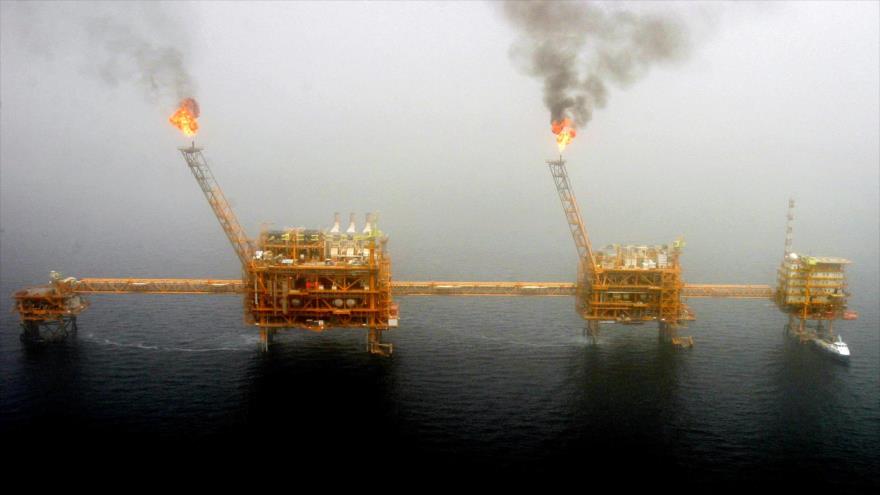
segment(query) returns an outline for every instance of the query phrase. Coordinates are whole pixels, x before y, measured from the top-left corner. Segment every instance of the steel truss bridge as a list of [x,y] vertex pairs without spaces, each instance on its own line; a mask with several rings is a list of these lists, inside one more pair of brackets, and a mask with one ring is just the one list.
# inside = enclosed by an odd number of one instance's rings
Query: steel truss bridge
[[[566,282],[514,282],[492,281],[392,281],[392,293],[396,296],[575,296],[575,284]],[[157,294],[240,294],[244,292],[244,283],[238,279],[168,279],[146,278],[84,278],[76,281],[74,285],[75,292],[81,294],[129,294],[134,293]],[[751,284],[746,285],[724,284],[685,284],[682,291],[684,297],[695,298],[773,299],[774,291],[769,285]]]

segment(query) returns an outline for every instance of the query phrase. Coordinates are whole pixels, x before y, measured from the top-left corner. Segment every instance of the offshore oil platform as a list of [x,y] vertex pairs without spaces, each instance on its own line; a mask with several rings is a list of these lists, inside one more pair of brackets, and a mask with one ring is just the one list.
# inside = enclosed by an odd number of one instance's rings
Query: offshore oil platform
[[381,332],[398,325],[398,307],[391,299],[391,262],[386,250],[387,239],[378,228],[376,216],[368,213],[365,226],[360,233],[356,232],[354,214],[346,232],[340,232],[339,213],[330,232],[297,228],[261,232],[256,244],[247,237],[214,177],[200,149],[193,143],[191,147],[179,149],[231,243],[242,265],[245,323],[259,327],[261,343],[267,347],[276,329],[297,328],[318,331],[333,327],[367,327],[367,349],[373,354],[391,354],[391,344],[381,344]]
[[693,346],[693,337],[679,337],[676,331],[682,322],[694,319],[690,310],[682,301],[683,284],[679,257],[684,244],[680,239],[675,241],[672,246],[629,246],[611,245],[600,251],[594,252],[576,199],[571,187],[564,159],[547,161],[568,224],[578,253],[578,276],[576,290],[576,307],[578,312],[587,322],[585,331],[592,340],[598,339],[600,322],[631,324],[642,324],[648,321],[657,321],[662,336],[679,346]]
[[858,318],[858,313],[847,309],[849,293],[845,270],[846,265],[851,264],[850,260],[838,257],[814,256],[800,254],[792,250],[792,238],[795,202],[790,198],[788,208],[784,254],[778,272],[775,300],[778,307],[788,315],[787,332],[802,343],[813,342],[821,349],[843,357],[849,357],[849,349],[839,336],[834,333],[834,322],[839,319],[854,320]]
[[[241,278],[232,280],[188,279],[72,278],[51,271],[49,284],[16,291],[13,296],[21,324],[23,342],[40,342],[63,338],[77,331],[76,317],[90,306],[83,294],[235,294],[242,295],[245,323],[259,328],[261,348],[268,349],[275,333],[282,329],[301,329],[320,332],[333,328],[365,328],[367,352],[385,356],[392,354],[392,344],[382,342],[382,333],[400,325],[399,307],[393,296],[443,295],[448,296],[574,296],[577,313],[585,320],[584,334],[595,343],[602,322],[634,326],[656,321],[661,339],[677,347],[693,347],[693,337],[677,335],[679,328],[696,317],[684,300],[691,297],[775,299],[780,309],[789,315],[789,330],[804,342],[831,339],[834,319],[854,319],[858,315],[846,310],[847,290],[843,269],[847,259],[801,256],[791,251],[792,200],[789,204],[785,254],[775,290],[767,285],[684,284],[681,274],[680,256],[685,242],[680,238],[666,245],[611,245],[594,251],[562,157],[547,162],[578,256],[576,283],[546,282],[477,282],[393,281],[387,236],[379,229],[377,216],[369,213],[360,232],[351,213],[347,229],[342,231],[338,212],[330,229],[289,228],[280,230],[263,229],[255,240],[248,237],[227,201],[202,152],[193,142],[191,146],[178,148],[241,262]],[[190,137],[197,132],[198,104],[187,98],[169,121]],[[560,142],[560,152],[574,136],[573,130]],[[809,321],[817,322],[816,331],[809,329]]]
[[[194,145],[179,149],[241,262],[242,278],[236,285],[226,281],[185,281],[185,290],[181,290],[181,281],[150,282],[158,289],[152,293],[228,293],[227,288],[243,295],[244,322],[259,328],[261,345],[266,349],[277,329],[296,328],[320,332],[330,328],[357,327],[367,329],[367,351],[385,356],[392,352],[392,345],[381,341],[381,333],[399,324],[398,305],[393,302],[391,290],[391,261],[386,248],[388,239],[378,228],[376,215],[368,214],[364,228],[358,233],[353,213],[345,233],[341,231],[337,212],[334,226],[327,231],[292,228],[280,230],[263,230],[256,241],[248,238],[216,180],[200,148]],[[59,338],[76,331],[76,317],[89,306],[80,294],[98,292],[88,280],[80,281],[71,277],[63,279],[53,271],[49,285],[21,290],[14,294],[15,308],[21,319],[24,340],[37,341]],[[129,282],[128,290],[115,292],[143,292],[144,282]]]

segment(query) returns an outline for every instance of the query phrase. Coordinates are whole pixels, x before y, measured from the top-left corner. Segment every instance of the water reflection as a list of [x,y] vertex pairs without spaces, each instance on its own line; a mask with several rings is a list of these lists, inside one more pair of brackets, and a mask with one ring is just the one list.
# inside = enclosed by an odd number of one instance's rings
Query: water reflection
[[240,386],[242,423],[239,427],[248,434],[269,435],[276,441],[290,441],[298,450],[303,449],[315,455],[362,454],[396,437],[395,409],[390,392],[393,376],[394,360],[373,356],[364,351],[362,330],[332,330],[324,335],[293,331],[279,334],[267,352],[254,350],[247,373],[247,378]]

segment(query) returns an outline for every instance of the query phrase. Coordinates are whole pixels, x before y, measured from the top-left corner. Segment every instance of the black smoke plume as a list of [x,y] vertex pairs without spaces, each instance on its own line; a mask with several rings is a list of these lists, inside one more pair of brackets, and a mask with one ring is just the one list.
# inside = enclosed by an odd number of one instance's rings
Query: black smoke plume
[[505,17],[520,31],[520,37],[511,50],[511,55],[525,71],[543,81],[544,102],[551,115],[551,122],[570,117],[579,128],[590,122],[594,110],[606,106],[609,83],[624,87],[642,77],[653,64],[682,59],[689,51],[688,35],[684,23],[667,13],[634,12],[621,5],[605,5],[590,3],[555,1],[506,1],[503,6]]
[[151,11],[152,16],[147,19],[137,19],[125,12],[86,20],[86,28],[93,47],[97,48],[93,54],[99,77],[110,85],[131,82],[137,84],[144,92],[146,98],[151,101],[177,101],[194,94],[195,87],[185,59],[186,31],[157,7]]

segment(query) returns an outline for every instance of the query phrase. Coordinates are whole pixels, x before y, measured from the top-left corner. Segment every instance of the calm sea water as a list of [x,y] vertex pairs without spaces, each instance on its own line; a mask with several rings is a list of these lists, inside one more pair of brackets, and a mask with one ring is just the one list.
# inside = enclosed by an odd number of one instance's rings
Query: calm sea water
[[[281,334],[268,354],[257,351],[257,332],[243,325],[239,296],[92,296],[92,307],[80,317],[77,338],[32,350],[19,343],[17,323],[4,299],[0,340],[0,431],[8,447],[44,438],[53,444],[154,439],[215,445],[227,439],[282,448],[279,461],[303,456],[335,466],[372,462],[380,472],[452,470],[456,472],[601,475],[611,468],[686,483],[816,483],[865,488],[880,484],[880,335],[875,293],[861,296],[861,320],[838,325],[854,356],[845,366],[783,336],[784,317],[766,300],[691,300],[699,319],[681,333],[695,335],[696,347],[677,351],[659,343],[656,327],[604,326],[599,344],[586,343],[571,298],[400,298],[403,326],[385,336],[396,348],[390,360],[365,354],[362,331],[336,330],[321,334],[294,332]],[[16,288],[8,278],[3,285],[4,296]]]

